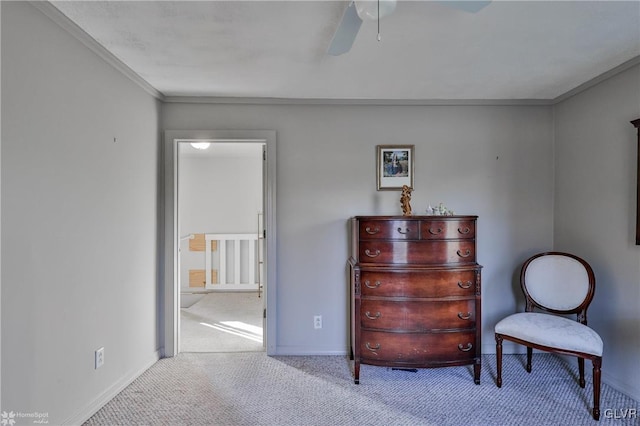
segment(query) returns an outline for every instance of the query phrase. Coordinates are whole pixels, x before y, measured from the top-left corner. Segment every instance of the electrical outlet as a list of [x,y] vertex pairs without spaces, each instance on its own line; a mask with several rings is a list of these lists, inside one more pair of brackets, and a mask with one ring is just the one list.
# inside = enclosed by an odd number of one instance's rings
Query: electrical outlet
[[314,317],[314,329],[321,329],[322,327],[322,317],[321,315],[317,315],[315,316]]
[[97,369],[104,365],[104,347],[101,347],[95,351],[95,369]]

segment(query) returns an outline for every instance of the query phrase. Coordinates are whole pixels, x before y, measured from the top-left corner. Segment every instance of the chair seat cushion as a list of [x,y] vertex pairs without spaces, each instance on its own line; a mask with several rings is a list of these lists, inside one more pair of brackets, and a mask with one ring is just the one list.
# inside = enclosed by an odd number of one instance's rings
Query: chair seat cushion
[[574,320],[554,315],[530,312],[524,312],[511,315],[498,322],[495,327],[495,333],[540,345],[559,349],[601,356],[603,351],[603,342],[599,335],[592,329]]

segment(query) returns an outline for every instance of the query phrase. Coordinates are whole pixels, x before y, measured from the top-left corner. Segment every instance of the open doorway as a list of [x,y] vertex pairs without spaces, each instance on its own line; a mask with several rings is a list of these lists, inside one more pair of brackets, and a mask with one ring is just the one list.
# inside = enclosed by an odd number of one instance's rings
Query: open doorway
[[[256,223],[261,220],[261,229],[258,233],[263,239],[255,255],[256,271],[248,273],[246,263],[236,274],[233,258],[242,258],[248,249],[245,241],[241,241],[240,255],[235,256],[234,242],[225,243],[227,256],[232,258],[223,261],[212,259],[210,264],[200,261],[199,270],[204,265],[204,286],[200,290],[209,290],[208,286],[220,285],[216,273],[226,274],[228,278],[227,285],[235,285],[234,277],[240,277],[243,282],[247,276],[254,276],[259,273],[258,289],[261,289],[260,298],[255,297],[262,308],[263,344],[268,355],[276,354],[276,294],[277,286],[276,235],[276,131],[251,130],[247,131],[237,130],[222,131],[212,130],[167,130],[164,137],[163,152],[163,198],[162,222],[164,226],[163,233],[163,249],[160,274],[163,290],[160,295],[159,308],[161,325],[162,353],[165,358],[177,355],[179,351],[181,282],[180,256],[182,247],[188,247],[192,232],[182,232],[179,225],[179,146],[203,141],[212,144],[259,144],[265,147],[261,161],[263,193],[261,218],[256,217]],[[215,232],[204,231],[204,246],[213,252],[210,239],[220,238]],[[232,174],[216,181],[216,185],[233,185],[235,181]],[[234,207],[234,197],[228,196],[230,198],[216,201]],[[231,323],[237,332],[243,327],[239,324]],[[252,213],[258,216],[258,208]],[[200,259],[207,254],[199,253]],[[221,264],[226,271],[220,271]],[[217,273],[210,270],[217,269]]]
[[180,301],[179,334],[179,352],[240,352],[264,350],[264,256],[263,165],[265,142],[199,141],[179,141],[177,175],[178,225],[180,240],[178,253]]

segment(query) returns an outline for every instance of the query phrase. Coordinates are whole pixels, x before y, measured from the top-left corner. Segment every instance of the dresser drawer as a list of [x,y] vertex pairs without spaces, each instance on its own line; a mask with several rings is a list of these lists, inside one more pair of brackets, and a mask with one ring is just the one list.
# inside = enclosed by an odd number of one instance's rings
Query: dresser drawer
[[475,239],[475,221],[469,220],[430,220],[428,221],[421,221],[420,229],[421,239]]
[[473,359],[476,355],[475,332],[429,333],[425,334],[413,333],[399,333],[362,330],[360,352],[363,360],[384,361],[409,364],[414,363],[419,364],[445,362],[453,362]]
[[403,301],[369,300],[361,300],[361,327],[371,329],[407,331],[421,332],[433,330],[462,329],[473,329],[475,325],[475,299],[464,300],[430,301]]
[[419,221],[400,220],[378,221],[374,220],[370,221],[365,220],[360,222],[359,227],[359,238],[362,240],[379,240],[390,239],[403,240],[412,239],[416,240],[419,239],[420,225]]
[[359,248],[359,262],[366,263],[393,264],[416,264],[431,265],[475,263],[475,241],[453,240],[451,241],[360,241]]
[[475,294],[476,270],[446,270],[419,271],[404,272],[396,271],[381,272],[375,271],[361,271],[361,294],[364,298],[368,296],[391,297],[417,297],[421,298],[454,297],[471,297]]

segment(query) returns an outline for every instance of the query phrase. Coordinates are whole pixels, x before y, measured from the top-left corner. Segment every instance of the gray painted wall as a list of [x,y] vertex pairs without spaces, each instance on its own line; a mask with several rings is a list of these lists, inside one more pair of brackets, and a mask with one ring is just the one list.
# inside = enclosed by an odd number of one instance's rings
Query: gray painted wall
[[[2,156],[1,160],[2,246],[2,409],[48,412],[50,423],[78,422],[156,359],[159,343],[156,277],[158,150],[160,118],[164,129],[272,129],[278,131],[278,354],[345,353],[347,346],[347,219],[354,214],[400,214],[399,193],[375,191],[375,144],[416,144],[416,179],[412,205],[417,214],[429,204],[443,202],[460,214],[479,214],[478,251],[483,270],[483,352],[493,352],[493,324],[522,306],[517,276],[521,262],[532,253],[550,248],[554,247],[582,253],[595,267],[600,282],[589,321],[605,338],[604,378],[639,399],[638,374],[631,365],[638,348],[638,249],[633,243],[634,130],[628,121],[639,116],[638,66],[554,107],[478,106],[326,106],[165,104],[160,105],[28,4],[2,2]],[[106,366],[93,370],[93,350],[100,346],[106,347]],[[323,314],[323,330],[313,330],[312,315]]]
[[602,335],[605,346],[603,358],[603,380],[640,400],[640,371],[637,364],[640,345],[640,246],[635,245],[637,145],[636,130],[629,122],[640,117],[640,66],[636,66],[555,106],[555,198],[554,219],[555,223],[554,244],[555,249],[570,251],[582,256],[591,263],[597,278],[595,298],[589,313],[589,324]]
[[[2,2],[2,242],[2,410],[48,413],[48,424],[80,423],[89,412],[159,358],[157,268],[158,157],[160,132],[160,104],[27,2]],[[94,349],[105,346],[105,366],[94,371]],[[19,419],[18,424],[32,423],[32,419]]]
[[[478,259],[483,266],[483,335],[485,352],[494,352],[493,326],[500,318],[515,311],[521,297],[516,277],[520,263],[533,252],[552,248],[552,193],[553,187],[552,120],[551,107],[450,106],[408,106],[232,105],[167,104],[163,108],[163,123],[166,129],[272,129],[277,131],[278,229],[277,354],[343,354],[347,351],[348,307],[348,287],[346,279],[346,262],[348,254],[348,218],[354,215],[379,214],[401,214],[398,191],[376,191],[375,161],[377,144],[415,144],[415,181],[412,204],[415,214],[423,213],[427,205],[442,202],[460,214],[478,214]],[[323,315],[323,330],[313,330],[312,315]]]

